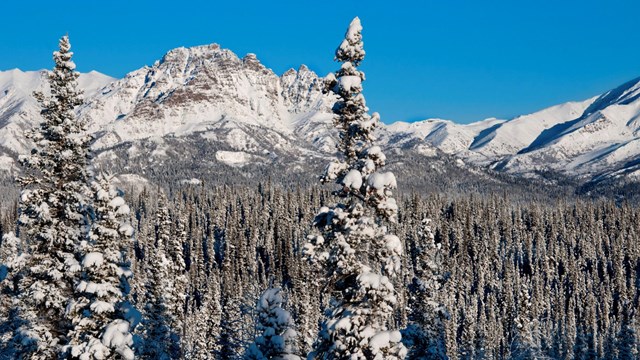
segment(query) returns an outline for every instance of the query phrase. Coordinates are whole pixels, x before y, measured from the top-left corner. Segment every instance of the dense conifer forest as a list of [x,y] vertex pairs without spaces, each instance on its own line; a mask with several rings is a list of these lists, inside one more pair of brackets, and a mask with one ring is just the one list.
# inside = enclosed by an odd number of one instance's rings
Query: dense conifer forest
[[[399,221],[392,229],[403,242],[405,253],[402,276],[397,285],[401,304],[395,314],[395,323],[409,334],[415,326],[429,326],[434,318],[424,316],[429,310],[438,315],[441,330],[428,346],[443,347],[449,359],[510,359],[521,353],[537,354],[517,358],[633,359],[638,351],[636,315],[639,300],[640,258],[636,244],[640,226],[640,211],[629,204],[585,201],[559,202],[552,205],[537,203],[515,203],[502,196],[471,196],[452,200],[442,195],[423,196],[416,194],[400,197]],[[317,209],[333,200],[330,192],[322,188],[293,189],[261,184],[255,187],[187,186],[175,188],[165,201],[155,187],[127,197],[132,208],[130,221],[137,234],[128,247],[134,276],[131,286],[132,303],[143,313],[142,318],[167,332],[138,334],[141,340],[165,345],[167,352],[195,359],[207,359],[213,354],[222,359],[241,358],[255,336],[256,304],[265,288],[282,287],[287,310],[291,312],[298,335],[296,341],[300,353],[310,350],[322,312],[322,302],[327,301],[320,288],[321,273],[302,259],[301,251]],[[179,293],[158,309],[148,306],[169,287],[155,283],[161,273],[160,280],[174,279]],[[426,292],[414,285],[417,278],[434,275],[442,285]],[[436,249],[427,260],[423,254],[434,246],[422,225],[423,219],[432,219],[429,226]],[[3,232],[12,230],[14,213],[3,213]],[[424,270],[428,261],[438,262],[436,273]],[[2,241],[3,255],[11,243]],[[410,345],[421,340],[405,336]]]

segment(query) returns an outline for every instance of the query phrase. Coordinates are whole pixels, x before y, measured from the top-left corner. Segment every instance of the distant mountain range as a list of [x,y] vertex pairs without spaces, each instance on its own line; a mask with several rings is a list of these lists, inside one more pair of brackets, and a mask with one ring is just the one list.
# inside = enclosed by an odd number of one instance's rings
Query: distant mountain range
[[[96,137],[95,148],[103,159],[119,162],[125,167],[143,163],[142,168],[167,161],[191,161],[202,167],[208,163],[236,168],[277,165],[286,171],[306,172],[310,163],[319,163],[334,152],[336,138],[330,110],[335,98],[321,92],[322,79],[304,65],[297,70],[291,69],[280,76],[260,63],[253,53],[240,58],[230,51],[215,45],[173,49],[154,64],[131,72],[120,80],[95,72],[81,74],[79,82],[85,93],[85,104],[77,110]],[[380,128],[379,133],[381,145],[394,151],[389,158],[406,166],[409,158],[459,159],[452,163],[459,167],[470,166],[487,174],[504,173],[531,178],[544,178],[551,174],[583,183],[617,180],[634,181],[640,176],[640,79],[636,79],[601,95],[582,101],[561,104],[530,114],[507,120],[491,119],[464,125],[440,119],[432,119],[411,123],[399,122]],[[13,170],[17,154],[28,152],[30,145],[22,133],[40,121],[39,107],[32,95],[33,90],[45,90],[45,71],[25,72],[15,69],[0,73],[0,169]]]
[[640,90],[640,79],[635,79],[603,94],[580,102],[569,102],[551,107],[532,114],[520,116],[509,120],[490,119],[467,125],[461,125],[441,120],[430,120],[414,123],[396,123],[389,126],[388,130],[405,139],[417,138],[448,153],[453,154],[470,162],[496,170],[520,175],[535,176],[545,172],[552,172],[587,181],[598,181],[604,178],[621,177],[634,180],[640,176]]

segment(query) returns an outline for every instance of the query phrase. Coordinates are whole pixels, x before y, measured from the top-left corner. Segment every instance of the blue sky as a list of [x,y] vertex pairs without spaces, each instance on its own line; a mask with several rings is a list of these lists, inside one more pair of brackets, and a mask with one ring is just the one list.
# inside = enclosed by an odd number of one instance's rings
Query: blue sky
[[635,28],[640,2],[630,0],[586,1],[443,0],[437,1],[211,1],[88,1],[68,0],[63,2],[38,1],[8,1],[2,4],[2,19],[0,37],[0,70],[15,68],[30,70],[52,67],[51,52],[56,47],[59,36],[69,32],[79,71],[96,70],[118,78],[144,65],[149,65],[174,47],[218,43],[242,56],[254,52],[264,64],[280,74],[303,63],[322,75],[334,70],[333,51],[340,41],[351,18],[358,15],[362,20],[367,57],[361,67],[367,74],[365,92],[370,110],[380,112],[384,122],[440,117],[462,122],[470,122],[492,116],[506,118],[533,111],[565,101],[585,99],[640,76],[640,32]]

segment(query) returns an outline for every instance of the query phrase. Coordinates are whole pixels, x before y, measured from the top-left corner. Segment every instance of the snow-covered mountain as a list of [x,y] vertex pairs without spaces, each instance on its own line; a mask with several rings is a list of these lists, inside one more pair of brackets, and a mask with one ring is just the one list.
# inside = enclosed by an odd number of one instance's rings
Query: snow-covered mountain
[[476,139],[480,136],[488,129],[492,129],[499,126],[506,121],[503,120],[492,118],[469,124],[458,124],[450,120],[432,119],[410,123],[402,122],[395,122],[387,127],[389,137],[386,141],[391,144],[403,147],[410,147],[415,144],[418,139],[419,149],[424,149],[424,146],[420,146],[422,142],[431,147],[437,148],[445,153],[463,156],[472,145]]
[[551,107],[532,114],[520,116],[484,130],[474,138],[473,143],[469,146],[469,150],[481,154],[489,159],[515,154],[532,143],[543,131],[563,122],[571,120],[581,115],[588,106],[596,99],[594,98],[580,102],[569,102]]
[[[47,71],[24,71],[17,69],[7,71],[0,72],[0,146],[8,150],[18,153],[23,153],[29,151],[31,146],[26,143],[24,136],[24,131],[40,121],[40,107],[32,95],[34,91],[46,91]],[[100,73],[94,71],[80,75],[79,85],[84,91],[85,98],[94,96],[99,89],[115,80],[115,79]],[[4,157],[3,165],[8,159]]]
[[[241,165],[253,162],[268,162],[282,155],[313,156],[318,152],[332,152],[335,146],[330,110],[333,100],[331,96],[322,94],[319,78],[303,64],[297,71],[292,69],[279,76],[259,62],[254,54],[247,54],[243,59],[216,44],[171,50],[152,66],[146,66],[130,73],[121,79],[114,79],[96,72],[81,74],[79,85],[85,92],[85,103],[79,110],[80,116],[88,121],[90,130],[96,137],[95,149],[99,151],[125,145],[129,148],[129,156],[145,155],[163,157],[166,151],[163,138],[195,136],[201,141],[217,143],[221,149],[212,155],[217,161],[233,165]],[[16,154],[27,152],[30,146],[23,136],[24,130],[40,122],[39,107],[32,95],[33,91],[45,89],[46,71],[31,72],[11,71],[0,72],[0,146],[5,150],[0,160],[0,167],[9,168]],[[151,139],[158,146],[149,154],[138,154],[136,142]]]
[[[332,129],[331,110],[334,98],[321,92],[322,79],[303,65],[279,75],[262,65],[254,53],[239,58],[232,52],[213,44],[171,50],[160,60],[117,79],[95,72],[80,75],[80,86],[85,90],[85,103],[79,110],[80,116],[87,120],[96,138],[95,148],[110,159],[126,162],[147,162],[190,155],[195,162],[199,156],[206,156],[203,160],[241,167],[246,165],[279,163],[285,167],[303,167],[314,159],[329,155],[334,151],[335,133]],[[639,128],[640,102],[640,79],[636,79],[604,94],[583,101],[564,103],[530,114],[507,120],[493,118],[470,124],[457,124],[449,120],[433,119],[412,123],[398,122],[380,129],[380,140],[384,146],[403,152],[410,151],[418,156],[453,156],[482,168],[529,176],[549,171],[588,180],[623,175],[637,176],[640,156]],[[31,95],[34,90],[45,90],[45,71],[25,72],[16,69],[0,73],[0,168],[10,168],[16,155],[30,148],[22,133],[40,121],[38,104]]]
[[505,121],[490,119],[466,125],[440,120],[428,120],[411,124],[397,123],[389,126],[389,130],[395,133],[395,139],[399,144],[410,143],[416,146],[427,144],[480,166],[486,166],[495,170],[520,175],[532,176],[550,172],[588,181],[625,175],[640,177],[640,79],[636,79],[603,94],[583,101],[565,103]]
[[304,65],[296,71],[292,69],[279,76],[259,62],[253,53],[240,58],[230,51],[213,45],[173,49],[153,65],[135,71],[101,89],[100,93],[88,100],[81,112],[98,136],[96,148],[108,148],[119,144],[148,138],[177,137],[198,134],[204,140],[217,140],[228,147],[215,155],[219,161],[238,164],[284,153],[288,154],[314,152],[310,144],[326,150],[334,148],[326,124],[330,114],[331,98],[322,94],[318,77]]
[[569,175],[595,179],[605,176],[619,176],[625,174],[640,176],[638,164],[640,157],[640,79],[636,79],[580,105],[588,105],[580,115],[554,125],[541,132],[533,141],[513,155],[507,157],[495,165],[500,169],[516,173],[529,172],[537,170],[550,170]]

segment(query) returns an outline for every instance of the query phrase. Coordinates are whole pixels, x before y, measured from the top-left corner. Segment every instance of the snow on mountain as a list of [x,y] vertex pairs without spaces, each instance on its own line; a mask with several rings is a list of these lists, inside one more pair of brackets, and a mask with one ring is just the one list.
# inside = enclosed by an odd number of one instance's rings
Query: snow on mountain
[[[200,157],[237,168],[252,164],[261,164],[298,162],[290,168],[303,169],[308,160],[335,152],[336,139],[331,110],[335,98],[322,92],[322,79],[304,65],[297,70],[289,70],[280,76],[264,66],[253,53],[241,58],[216,44],[171,50],[154,64],[131,72],[121,79],[114,79],[94,71],[80,76],[79,85],[85,92],[85,103],[78,111],[96,137],[95,150],[107,152],[98,158],[113,161],[163,161],[172,157],[189,156],[195,161]],[[587,178],[640,174],[640,79],[636,79],[597,97],[582,101],[565,103],[508,120],[492,118],[470,124],[457,124],[449,120],[431,119],[412,123],[400,122],[379,128],[379,141],[386,147],[432,157],[441,152],[457,157],[465,163],[516,174],[534,175],[541,171],[549,171]],[[40,109],[32,94],[35,90],[46,90],[46,71],[25,72],[15,69],[0,73],[0,162],[0,169],[12,168],[16,154],[27,152],[31,145],[24,139],[24,131],[40,121]],[[111,151],[124,146],[125,151]]]
[[479,153],[490,159],[493,159],[517,153],[530,145],[543,131],[561,123],[574,119],[582,114],[585,110],[595,99],[595,97],[581,102],[569,102],[554,106],[545,109],[531,114],[519,116],[515,118],[488,128],[477,136],[469,147],[469,150]]
[[387,126],[387,130],[391,135],[389,141],[401,146],[413,143],[417,139],[422,141],[431,146],[435,147],[448,154],[459,154],[467,149],[481,132],[504,122],[504,120],[492,118],[470,124],[457,124],[449,120],[435,119],[429,119],[411,123],[401,122],[397,122]]
[[573,119],[559,123],[541,132],[530,145],[496,165],[499,169],[514,173],[529,173],[541,170],[550,170],[568,175],[589,178],[597,177],[609,173],[620,173],[620,170],[635,168],[640,157],[640,79],[635,79],[594,99],[585,109],[583,113]]
[[298,71],[290,70],[280,77],[260,63],[253,53],[239,59],[233,52],[213,45],[173,49],[152,66],[139,69],[105,87],[100,94],[90,99],[81,112],[91,125],[91,129],[100,135],[96,147],[107,148],[123,142],[168,135],[178,136],[199,133],[206,139],[213,139],[223,142],[233,150],[256,154],[274,150],[289,152],[298,152],[297,131],[304,128],[303,136],[313,142],[317,140],[321,147],[326,140],[327,128],[317,126],[316,122],[325,123],[325,115],[315,116],[319,112],[328,113],[331,103],[330,98],[322,94],[318,77],[303,65]]
[[478,164],[485,165],[493,163],[506,157],[516,154],[530,145],[539,137],[542,132],[554,126],[579,117],[596,98],[580,102],[570,102],[558,105],[530,114],[517,117],[509,120],[503,120],[492,118],[468,124],[458,124],[448,120],[432,119],[411,123],[399,122],[389,125],[386,129],[393,135],[389,135],[390,140],[400,146],[415,145],[417,140],[424,144],[437,148],[446,153],[455,155]]
[[215,158],[219,161],[228,165],[244,165],[248,163],[264,161],[264,159],[258,156],[246,153],[241,151],[237,152],[225,151],[220,150],[215,153]]
[[[24,131],[32,127],[41,121],[40,112],[40,107],[31,94],[35,91],[42,91],[46,93],[47,89],[46,71],[22,71],[18,69],[0,71],[0,145],[7,150],[18,153],[27,152],[31,147],[24,137]],[[79,86],[85,91],[85,97],[94,96],[101,88],[115,79],[100,73],[94,71],[80,75]],[[6,169],[8,161],[3,158],[1,168]],[[7,154],[1,156],[7,157]]]
[[414,123],[396,123],[387,127],[389,134],[385,134],[387,141],[402,147],[413,147],[421,153],[425,145],[459,157],[466,162],[513,174],[532,176],[549,171],[583,179],[587,181],[609,176],[621,176],[640,171],[640,79],[635,79],[602,95],[582,101],[565,103],[547,108],[531,114],[516,117],[507,121],[490,119],[466,125],[457,124],[446,120],[432,119]]
[[[334,101],[332,96],[323,94],[321,90],[322,80],[304,65],[297,70],[292,69],[279,76],[261,64],[255,54],[248,54],[242,58],[216,44],[171,50],[152,66],[146,66],[130,73],[121,79],[114,79],[96,72],[81,74],[78,85],[85,91],[85,103],[78,109],[79,115],[88,122],[90,131],[97,137],[94,147],[98,152],[123,145],[130,148],[126,155],[131,159],[143,156],[166,158],[171,151],[161,139],[168,137],[200,136],[198,141],[215,143],[219,151],[208,156],[222,163],[238,166],[252,162],[267,163],[279,156],[292,155],[301,159],[321,153],[329,153],[335,151],[335,131],[332,125],[331,107]],[[46,80],[45,71],[27,72],[13,70],[0,73],[0,144],[5,150],[4,158],[0,158],[0,165],[11,164],[16,154],[27,152],[31,146],[24,136],[24,131],[40,122],[40,109],[32,94],[34,90],[42,90]],[[153,148],[148,149],[134,144],[146,138]],[[150,150],[146,154],[141,149]]]

